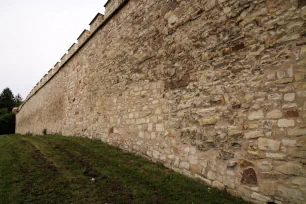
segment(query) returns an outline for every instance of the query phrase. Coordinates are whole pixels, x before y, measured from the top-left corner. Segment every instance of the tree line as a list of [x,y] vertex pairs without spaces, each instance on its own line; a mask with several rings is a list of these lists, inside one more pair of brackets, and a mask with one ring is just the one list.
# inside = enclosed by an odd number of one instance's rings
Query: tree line
[[23,101],[21,95],[17,93],[16,97],[9,88],[6,88],[1,92],[0,97],[0,135],[5,134],[14,134],[15,132],[15,124],[16,118],[15,113],[12,112],[12,109],[21,105]]

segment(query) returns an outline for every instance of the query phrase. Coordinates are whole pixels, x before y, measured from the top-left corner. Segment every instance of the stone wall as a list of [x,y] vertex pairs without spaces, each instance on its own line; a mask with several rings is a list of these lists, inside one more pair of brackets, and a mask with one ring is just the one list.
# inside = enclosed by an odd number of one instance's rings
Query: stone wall
[[49,133],[58,133],[68,136],[84,136],[98,139],[126,150],[140,154],[160,162],[177,171],[255,203],[306,203],[306,197],[306,5],[305,0],[158,0],[111,0],[106,6],[106,16],[98,15],[91,24],[94,30],[84,32],[79,43],[72,46],[62,62],[56,64],[31,92],[17,114],[17,133],[24,134],[28,133],[41,134],[44,128]]

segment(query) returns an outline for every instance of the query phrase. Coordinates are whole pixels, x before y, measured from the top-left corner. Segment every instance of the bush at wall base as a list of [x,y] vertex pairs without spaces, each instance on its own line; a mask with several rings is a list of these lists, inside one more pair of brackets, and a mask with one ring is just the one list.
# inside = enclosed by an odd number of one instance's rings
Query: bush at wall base
[[6,113],[8,114],[0,115],[0,135],[7,134],[14,134],[15,132],[15,117],[16,117],[14,113]]

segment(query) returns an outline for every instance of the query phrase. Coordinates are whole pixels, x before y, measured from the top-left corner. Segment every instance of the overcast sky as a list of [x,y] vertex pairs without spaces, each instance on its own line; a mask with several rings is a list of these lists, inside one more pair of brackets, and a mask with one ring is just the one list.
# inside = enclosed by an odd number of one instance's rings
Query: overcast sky
[[56,63],[76,40],[84,29],[89,29],[89,24],[98,12],[104,13],[104,5],[107,0],[0,0],[0,23],[1,27],[0,38],[0,93],[4,88],[9,87],[15,94],[20,93],[24,99],[36,84]]

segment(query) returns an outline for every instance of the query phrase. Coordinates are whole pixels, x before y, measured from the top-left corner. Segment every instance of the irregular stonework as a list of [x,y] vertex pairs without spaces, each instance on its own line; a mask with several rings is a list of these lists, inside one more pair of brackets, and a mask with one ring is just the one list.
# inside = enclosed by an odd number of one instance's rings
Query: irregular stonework
[[25,102],[18,110],[16,132],[23,134],[29,133],[40,134],[46,128],[49,134],[56,133],[68,136],[84,136],[97,139],[131,152],[135,152],[158,162],[185,175],[255,203],[306,203],[306,197],[306,61],[306,1],[294,0],[262,0],[258,1],[246,0],[191,0],[187,1],[171,0],[108,0],[105,15],[98,14],[90,24],[91,30],[82,33],[77,44],[72,45],[68,52],[31,91]]

